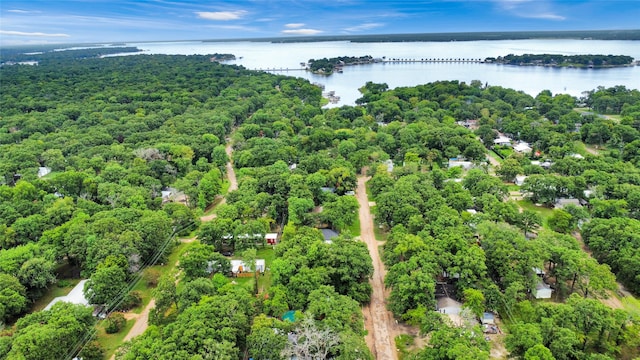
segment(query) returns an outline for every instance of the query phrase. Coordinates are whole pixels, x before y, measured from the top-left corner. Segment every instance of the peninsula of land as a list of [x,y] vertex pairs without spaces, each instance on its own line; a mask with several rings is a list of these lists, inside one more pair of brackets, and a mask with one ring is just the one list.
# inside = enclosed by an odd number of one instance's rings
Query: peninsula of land
[[516,55],[510,54],[503,57],[489,57],[485,59],[485,63],[505,64],[509,65],[530,66],[568,67],[587,68],[607,68],[627,66],[633,66],[637,64],[632,56],[618,55],[571,55],[549,54],[530,54]]

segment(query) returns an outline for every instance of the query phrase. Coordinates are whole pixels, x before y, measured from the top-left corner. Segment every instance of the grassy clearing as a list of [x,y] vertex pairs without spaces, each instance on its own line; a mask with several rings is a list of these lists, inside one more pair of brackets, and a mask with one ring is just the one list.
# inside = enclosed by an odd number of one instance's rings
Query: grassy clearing
[[409,349],[414,343],[414,337],[410,335],[406,334],[401,334],[395,338],[395,343],[398,350],[399,359],[403,359],[412,353]]
[[377,241],[386,241],[387,239],[388,233],[384,231],[380,224],[377,222],[376,217],[376,208],[377,207],[373,206],[371,207],[371,211],[373,218],[374,225],[373,227],[374,235]]
[[375,201],[374,197],[371,190],[370,186],[367,181],[365,188],[366,188],[367,199],[368,197],[369,201]]
[[356,237],[361,235],[360,221],[359,216],[356,216],[353,224],[345,229],[347,231],[352,235],[350,236]]
[[503,160],[497,153],[492,150],[488,150],[489,155],[494,158],[494,159],[500,163],[504,162],[503,161]]
[[624,306],[625,310],[634,315],[635,317],[640,319],[640,300],[634,297],[630,296],[626,296],[621,299],[621,301]]
[[[46,293],[40,298],[33,303],[31,307],[30,312],[35,312],[43,310],[54,298],[67,295],[78,283],[81,279],[64,279],[62,283],[50,285]],[[63,285],[65,286],[58,286]]]
[[[163,264],[151,266],[144,271],[146,272],[158,272],[160,278],[174,269],[182,252],[193,243],[185,244],[187,243],[182,243],[175,246],[174,247],[168,257],[167,261]],[[141,305],[131,310],[134,313],[140,314],[153,297],[153,288],[148,285],[143,276],[134,287],[132,290],[140,293],[142,300]]]
[[521,200],[517,201],[518,205],[524,210],[530,210],[535,212],[539,214],[543,221],[542,227],[548,228],[547,220],[553,213],[553,209],[542,206],[538,206],[534,204],[529,200]]
[[124,338],[129,332],[135,323],[135,319],[130,319],[132,320],[127,320],[125,325],[123,329],[117,333],[113,334],[107,334],[104,328],[106,324],[104,321],[97,325],[98,330],[97,337],[97,341],[105,352],[105,356],[104,359],[109,359],[115,352],[123,342]]
[[507,184],[507,187],[508,191],[520,191],[520,186],[513,184]]
[[[268,291],[272,283],[272,275],[270,269],[274,259],[276,258],[274,249],[271,245],[266,247],[257,249],[257,259],[265,259],[265,265],[266,269],[265,273],[258,276],[258,288],[260,293],[264,293]],[[234,282],[238,285],[247,289],[253,291],[254,277],[239,277],[237,278],[229,278],[229,282]],[[238,260],[242,259],[240,253],[236,253],[232,258]]]

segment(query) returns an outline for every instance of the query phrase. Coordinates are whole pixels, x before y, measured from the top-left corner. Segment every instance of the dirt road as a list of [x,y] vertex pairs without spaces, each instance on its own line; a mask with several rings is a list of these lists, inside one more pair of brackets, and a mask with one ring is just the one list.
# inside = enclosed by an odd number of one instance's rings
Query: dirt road
[[370,304],[362,309],[365,320],[365,325],[368,332],[366,342],[376,360],[397,360],[398,358],[395,346],[395,322],[392,315],[386,308],[386,297],[388,296],[384,284],[384,279],[386,272],[382,261],[379,255],[378,244],[373,231],[373,220],[371,214],[365,185],[368,178],[361,175],[358,179],[358,185],[356,193],[357,199],[359,203],[359,216],[361,227],[361,240],[366,243],[371,257],[373,261],[374,273],[372,279],[370,280],[373,290]]
[[[124,338],[123,342],[130,340],[135,337],[142,334],[148,328],[148,319],[150,310],[155,306],[155,302],[153,298],[139,316],[135,316],[135,322],[128,334]],[[229,191],[237,190],[238,186],[236,175],[231,162],[231,158],[233,150],[232,146],[227,138],[226,152],[230,160],[226,165],[227,177],[230,183]],[[215,214],[211,214],[200,218],[202,222],[210,221],[217,216]],[[223,198],[216,206],[218,206],[225,203],[227,199]],[[191,242],[195,240],[195,238],[188,239],[183,239],[182,242]],[[114,359],[113,355],[110,359]]]
[[142,334],[148,326],[149,311],[155,306],[155,300],[151,299],[147,306],[144,309],[141,314],[137,317],[135,322],[133,326],[123,340],[123,342],[128,341],[137,336]]
[[[238,185],[237,180],[234,169],[232,165],[231,159],[233,151],[233,147],[230,143],[230,139],[227,139],[227,145],[225,150],[229,158],[229,160],[226,165],[226,172],[228,180],[230,184],[228,191],[230,192],[238,189]],[[215,218],[216,218],[216,214],[210,214],[200,217],[201,221],[204,222],[210,221]],[[215,205],[218,206],[226,203],[226,198],[223,197],[221,201]]]

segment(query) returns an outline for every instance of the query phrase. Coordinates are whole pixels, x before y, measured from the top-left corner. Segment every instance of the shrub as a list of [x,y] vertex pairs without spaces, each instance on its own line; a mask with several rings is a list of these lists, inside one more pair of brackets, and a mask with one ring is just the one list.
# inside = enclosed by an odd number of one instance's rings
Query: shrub
[[117,310],[122,311],[127,311],[140,305],[141,305],[142,301],[141,295],[139,291],[131,291],[124,297],[121,303],[117,306]]
[[124,328],[126,321],[122,313],[112,313],[105,321],[105,330],[107,334],[113,334],[118,332]]
[[159,278],[161,274],[159,270],[149,268],[145,271],[144,275],[144,279],[148,287],[156,287],[158,283]]

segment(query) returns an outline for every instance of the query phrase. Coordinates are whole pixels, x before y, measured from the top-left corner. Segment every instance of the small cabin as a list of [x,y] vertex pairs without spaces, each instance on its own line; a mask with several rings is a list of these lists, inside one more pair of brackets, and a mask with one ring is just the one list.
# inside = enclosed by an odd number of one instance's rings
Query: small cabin
[[458,167],[462,167],[464,171],[465,170],[470,170],[473,166],[473,162],[469,161],[454,159],[449,159],[448,164],[448,168]]
[[278,234],[276,233],[266,233],[265,236],[266,243],[270,245],[276,245],[278,242]]
[[38,172],[37,174],[38,178],[41,178],[51,173],[51,168],[47,167],[40,167],[38,168]]
[[511,146],[511,139],[503,135],[502,135],[493,140],[494,145],[503,146]]
[[579,199],[571,198],[560,198],[558,199],[557,199],[554,205],[556,209],[562,209],[568,205],[574,205],[578,207],[582,206]]
[[324,238],[324,242],[328,244],[330,244],[332,243],[332,239],[335,238],[339,237],[339,233],[331,229],[325,228],[321,229],[320,230]]
[[530,153],[532,150],[528,143],[524,142],[520,142],[513,147],[514,151],[518,152],[519,153]]
[[[250,267],[245,264],[242,260],[231,260],[232,274],[236,275],[244,273],[250,273]],[[256,259],[255,270],[261,273],[265,272],[265,259]]]
[[515,185],[520,186],[522,186],[527,177],[526,175],[517,175],[515,178],[515,182],[514,180]]
[[550,299],[553,291],[549,285],[545,283],[541,280],[540,279],[533,292],[534,297],[537,299]]
[[484,325],[495,325],[495,315],[492,313],[488,312],[484,312],[482,317],[481,322]]

